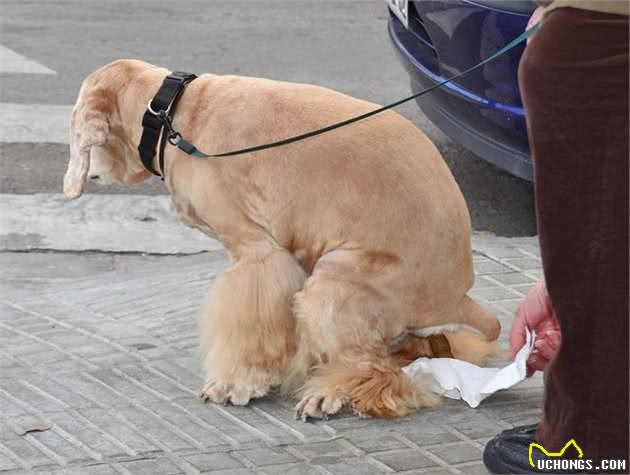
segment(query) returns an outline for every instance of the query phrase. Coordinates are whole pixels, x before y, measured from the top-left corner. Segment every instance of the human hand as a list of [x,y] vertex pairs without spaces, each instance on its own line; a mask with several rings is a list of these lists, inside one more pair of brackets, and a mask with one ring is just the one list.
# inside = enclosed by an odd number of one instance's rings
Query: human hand
[[526,328],[535,331],[536,335],[534,350],[527,360],[527,375],[531,376],[534,372],[543,370],[550,360],[557,352],[561,343],[561,331],[544,282],[542,281],[530,290],[518,309],[510,332],[510,353],[512,360],[518,352],[526,344]]
[[[533,13],[529,19],[527,24],[526,29],[529,29],[537,23],[540,22],[544,14],[545,8],[546,7],[540,6],[536,8],[536,9]],[[527,38],[527,44],[530,42],[533,37],[531,36]]]

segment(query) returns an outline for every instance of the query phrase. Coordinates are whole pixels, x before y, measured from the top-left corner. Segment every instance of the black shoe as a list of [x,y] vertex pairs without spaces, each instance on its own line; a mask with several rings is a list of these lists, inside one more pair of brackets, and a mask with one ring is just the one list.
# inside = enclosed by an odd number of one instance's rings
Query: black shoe
[[484,450],[483,459],[485,465],[488,470],[495,474],[552,474],[575,473],[587,473],[578,471],[550,471],[537,469],[537,459],[544,460],[548,458],[539,450],[532,451],[532,457],[535,467],[532,467],[529,460],[529,448],[531,443],[536,442],[536,438],[537,424],[513,428],[500,433],[487,443]]

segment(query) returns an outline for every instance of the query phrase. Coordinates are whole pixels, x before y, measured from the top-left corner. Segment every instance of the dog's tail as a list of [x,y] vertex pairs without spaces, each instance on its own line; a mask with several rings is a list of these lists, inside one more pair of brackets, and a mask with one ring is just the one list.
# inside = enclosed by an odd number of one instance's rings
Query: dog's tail
[[484,365],[490,359],[500,354],[499,345],[494,341],[489,341],[482,335],[469,331],[464,330],[455,332],[446,332],[426,337],[409,334],[400,342],[392,356],[397,360],[399,367],[404,367],[420,357],[439,358],[455,358],[478,365]]
[[484,337],[475,333],[466,331],[459,331],[461,332],[447,333],[445,335],[449,343],[453,358],[463,360],[479,366],[486,364],[488,360],[499,355],[500,351],[499,346],[496,341],[489,341]]
[[[432,317],[425,319],[423,327],[414,329],[413,333],[419,336],[426,337],[431,335],[444,334],[447,332],[456,332],[464,330],[468,330],[481,333],[487,340],[492,341],[496,340],[499,336],[501,329],[500,321],[482,306],[465,294],[460,302],[446,313],[435,313]],[[445,318],[448,318],[449,323],[444,323]]]
[[487,339],[492,341],[497,339],[501,330],[501,325],[494,315],[489,312],[481,305],[468,296],[466,294],[461,301],[459,306],[454,316],[457,322],[481,332]]

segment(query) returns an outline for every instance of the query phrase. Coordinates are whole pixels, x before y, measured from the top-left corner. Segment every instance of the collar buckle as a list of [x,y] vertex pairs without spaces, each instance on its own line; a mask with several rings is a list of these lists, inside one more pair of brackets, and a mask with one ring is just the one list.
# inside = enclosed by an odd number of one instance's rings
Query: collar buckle
[[170,103],[169,104],[166,110],[162,109],[158,110],[160,111],[155,111],[152,106],[153,99],[148,102],[147,107],[147,111],[151,113],[153,115],[161,119],[161,115],[164,114],[168,116],[170,113],[172,102]]
[[[159,89],[155,95],[148,103],[143,118],[143,131],[138,149],[144,167],[155,175],[164,177],[164,149],[167,142],[175,146],[181,142],[182,136],[172,127],[172,118],[179,100],[187,85],[197,77],[193,74],[182,72],[171,72],[164,79]],[[160,173],[157,172],[153,165],[156,154],[158,157]]]

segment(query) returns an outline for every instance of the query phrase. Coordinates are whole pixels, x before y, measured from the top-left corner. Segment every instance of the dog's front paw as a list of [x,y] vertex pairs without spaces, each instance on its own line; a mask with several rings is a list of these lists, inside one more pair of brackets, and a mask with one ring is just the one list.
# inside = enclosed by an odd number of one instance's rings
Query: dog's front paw
[[347,402],[346,398],[335,394],[313,393],[309,394],[305,394],[299,403],[295,406],[296,414],[296,418],[305,422],[310,418],[318,418],[326,420],[331,415],[338,413],[344,406]]
[[234,384],[227,384],[220,382],[211,380],[206,383],[201,390],[200,395],[203,402],[212,401],[216,403],[226,404],[230,403],[234,405],[241,406],[247,405],[251,399],[258,398],[266,395],[269,391],[269,387],[258,387],[246,385]]

